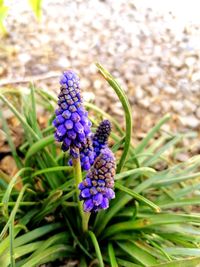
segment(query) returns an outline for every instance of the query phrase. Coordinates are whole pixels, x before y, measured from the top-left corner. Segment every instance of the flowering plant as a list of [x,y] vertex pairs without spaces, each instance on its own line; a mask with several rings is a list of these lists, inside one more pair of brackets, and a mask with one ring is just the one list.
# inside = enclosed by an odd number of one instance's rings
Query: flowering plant
[[[200,263],[199,252],[199,225],[200,217],[198,213],[199,197],[199,176],[200,156],[195,155],[185,162],[177,162],[173,153],[181,142],[188,134],[174,134],[161,131],[162,125],[168,121],[171,116],[165,115],[135,147],[132,143],[132,111],[127,97],[120,85],[101,65],[97,64],[99,71],[117,95],[124,111],[125,122],[122,126],[112,117],[91,103],[84,103],[81,97],[81,89],[77,75],[72,71],[66,71],[61,78],[59,96],[30,85],[28,95],[20,89],[13,90],[2,88],[0,95],[1,103],[9,108],[19,121],[24,131],[24,139],[20,147],[15,147],[7,121],[0,110],[2,129],[10,146],[10,151],[18,170],[12,177],[0,169],[0,267],[34,267],[51,261],[54,266],[71,265],[84,266],[109,266],[113,267],[122,266],[195,266]],[[36,105],[42,105],[50,115],[46,128],[42,129],[38,123],[36,109]]]

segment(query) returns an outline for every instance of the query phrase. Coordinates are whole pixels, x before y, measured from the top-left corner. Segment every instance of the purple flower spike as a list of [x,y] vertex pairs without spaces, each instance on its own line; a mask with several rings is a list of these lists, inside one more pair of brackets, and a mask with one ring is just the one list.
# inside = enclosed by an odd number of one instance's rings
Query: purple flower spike
[[109,135],[110,135],[111,129],[111,124],[109,120],[103,120],[99,125],[96,131],[96,132],[93,137],[93,145],[95,156],[96,158],[101,152],[101,150],[107,147],[107,143]]
[[86,178],[79,185],[80,195],[80,199],[84,201],[83,207],[85,212],[96,212],[102,209],[107,209],[109,206],[109,200],[115,198],[115,194],[113,190],[114,184],[115,168],[116,170],[115,158],[113,154],[107,146],[105,149],[102,149],[100,154],[95,160],[93,165],[88,172]]
[[[55,140],[62,143],[62,148],[64,152],[70,149],[70,155],[76,158],[79,156],[77,150],[78,152],[80,148],[84,147],[87,142],[88,137],[91,135],[91,129],[90,131],[91,123],[87,117],[87,113],[83,105],[81,96],[80,91],[79,82],[79,78],[73,71],[69,70],[64,72],[60,79],[60,86],[61,84],[60,92],[58,96],[58,109],[55,110],[56,117],[53,123],[56,130],[55,133]],[[83,157],[84,163],[81,164],[85,166],[85,170],[90,168],[90,157],[87,162]]]

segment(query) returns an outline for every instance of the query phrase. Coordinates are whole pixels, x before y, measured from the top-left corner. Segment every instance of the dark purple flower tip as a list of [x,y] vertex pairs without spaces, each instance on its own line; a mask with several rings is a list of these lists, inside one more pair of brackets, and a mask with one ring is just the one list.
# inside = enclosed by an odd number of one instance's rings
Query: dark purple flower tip
[[111,124],[109,120],[103,120],[99,125],[96,131],[96,132],[93,137],[93,145],[96,156],[95,154],[95,158],[96,157],[101,153],[101,150],[107,147],[108,138],[110,134],[111,130]]
[[85,201],[84,202],[83,207],[85,212],[89,212],[93,209],[94,205],[93,201],[91,200],[93,199],[89,199]]
[[111,124],[109,120],[103,120],[99,125],[94,136],[94,140],[98,141],[96,142],[101,142],[105,144],[107,141],[111,131]]

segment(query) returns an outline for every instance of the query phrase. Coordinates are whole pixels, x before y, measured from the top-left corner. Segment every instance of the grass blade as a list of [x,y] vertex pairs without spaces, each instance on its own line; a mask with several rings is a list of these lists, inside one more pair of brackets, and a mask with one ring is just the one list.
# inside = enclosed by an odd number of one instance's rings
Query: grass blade
[[172,261],[169,263],[165,262],[167,263],[157,264],[159,265],[154,265],[151,267],[198,267],[198,265],[200,262],[200,257],[194,257],[196,258],[192,257],[194,258],[190,258],[182,260],[176,260]]
[[37,153],[50,144],[51,144],[55,141],[54,139],[54,135],[50,135],[41,139],[36,142],[31,146],[26,154],[25,161],[25,166],[28,166],[32,156]]
[[18,178],[25,172],[30,171],[32,171],[32,168],[26,167],[28,168],[24,168],[17,172],[17,173],[11,180],[6,190],[2,199],[3,206],[2,211],[4,215],[8,217],[8,204],[9,200],[12,190],[16,183]]
[[106,229],[102,237],[102,239],[106,238],[115,234],[125,231],[140,229],[149,228],[153,226],[164,224],[179,224],[188,222],[193,223],[199,223],[200,219],[200,215],[188,215],[172,214],[168,213],[170,214],[164,214],[150,215],[146,217],[145,219],[144,214],[142,219],[140,219],[129,221],[118,223],[111,226]]
[[66,171],[71,173],[73,171],[73,167],[69,166],[58,166],[56,167],[52,167],[40,170],[39,170],[35,172],[31,175],[32,178],[36,176],[40,175],[44,173],[53,172],[62,171]]
[[26,121],[22,115],[21,117],[21,115],[13,105],[1,94],[0,95],[0,99],[2,99],[2,100],[10,109],[19,120],[28,133],[30,133],[30,134],[35,140],[39,140],[39,137],[30,126]]
[[118,267],[118,266],[115,255],[112,243],[109,243],[108,246],[108,253],[110,261],[111,267]]
[[10,242],[10,257],[11,267],[15,267],[15,263],[14,252],[14,230],[13,232],[14,226],[14,218],[12,218],[9,226],[9,230]]
[[[119,163],[117,167],[117,172],[119,173],[121,169],[122,169],[129,151],[129,147],[131,146],[132,130],[132,113],[131,108],[126,95],[123,90],[117,82],[108,71],[103,68],[98,62],[96,65],[102,75],[115,91],[122,105],[124,110],[126,123],[125,142],[123,152],[120,159]],[[139,166],[139,164],[136,157],[135,159],[135,163],[138,168]]]
[[3,238],[6,233],[6,231],[7,231],[12,220],[13,219],[14,219],[16,214],[22,198],[25,191],[29,185],[27,184],[22,188],[21,192],[20,192],[15,205],[10,215],[9,219],[3,229],[0,235],[0,241]]
[[120,265],[120,266],[127,267],[142,267],[140,263],[140,265],[138,264],[133,263],[124,259],[118,258],[117,259],[117,260]]
[[15,239],[15,247],[18,247],[35,240],[47,234],[60,228],[61,226],[61,224],[59,223],[53,223],[48,225],[42,226],[22,235],[19,237]]
[[121,249],[125,251],[127,253],[134,259],[143,266],[151,266],[156,264],[159,262],[153,256],[144,250],[143,250],[135,245],[134,243],[130,242],[117,242],[117,243]]
[[125,172],[118,173],[115,177],[115,180],[119,180],[127,177],[133,175],[137,174],[138,175],[142,175],[140,174],[147,176],[151,175],[156,173],[156,172],[153,168],[145,167],[139,167],[141,168],[132,169],[134,170],[129,170]]
[[32,258],[20,267],[34,267],[47,262],[54,261],[57,259],[68,256],[71,258],[74,252],[71,246],[64,245],[62,244],[57,244],[59,245],[55,245],[43,251]]
[[95,235],[92,231],[88,231],[89,236],[90,236],[96,252],[97,257],[99,261],[99,265],[100,267],[104,267],[103,259],[100,249],[98,242]]
[[153,209],[157,212],[160,212],[161,211],[160,207],[159,207],[155,204],[141,195],[126,187],[118,183],[116,183],[115,186],[117,188],[131,196],[135,199],[146,204],[148,206]]

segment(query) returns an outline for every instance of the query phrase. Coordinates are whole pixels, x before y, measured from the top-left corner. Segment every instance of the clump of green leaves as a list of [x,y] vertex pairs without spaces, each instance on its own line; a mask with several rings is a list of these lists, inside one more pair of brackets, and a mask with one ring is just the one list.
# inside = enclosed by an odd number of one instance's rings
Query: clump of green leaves
[[[124,91],[117,82],[101,65],[97,65],[100,72],[116,93],[123,107],[126,126],[124,130],[116,120],[91,103],[86,104],[90,114],[95,114],[92,118],[94,126],[98,125],[97,118],[106,117],[112,120],[114,129],[111,135],[113,145],[112,150],[118,159],[115,192],[117,197],[112,201],[109,209],[91,215],[89,222],[89,230],[83,233],[78,207],[72,167],[67,166],[68,154],[62,152],[54,141],[52,122],[56,98],[52,93],[30,86],[28,95],[17,90],[18,99],[22,105],[15,107],[7,98],[17,91],[4,92],[0,94],[0,99],[13,113],[20,122],[24,130],[24,141],[20,148],[16,149],[13,143],[8,125],[1,112],[0,113],[3,126],[11,151],[19,170],[13,178],[0,171],[0,207],[1,211],[0,228],[0,266],[16,266],[29,267],[52,261],[58,266],[58,261],[67,260],[78,260],[80,266],[128,266],[196,266],[200,261],[199,253],[200,231],[200,216],[195,209],[200,202],[199,191],[200,186],[198,180],[200,176],[199,168],[200,164],[200,159],[198,155],[190,158],[187,162],[175,163],[171,160],[170,152],[186,135],[162,132],[160,127],[170,119],[169,115],[164,116],[149,132],[146,136],[135,148],[132,144],[132,128],[131,109]],[[41,105],[50,113],[46,129],[41,129],[38,124],[36,109],[36,105]],[[158,164],[164,166],[164,169],[157,168]],[[156,134],[158,139],[153,139]]]

